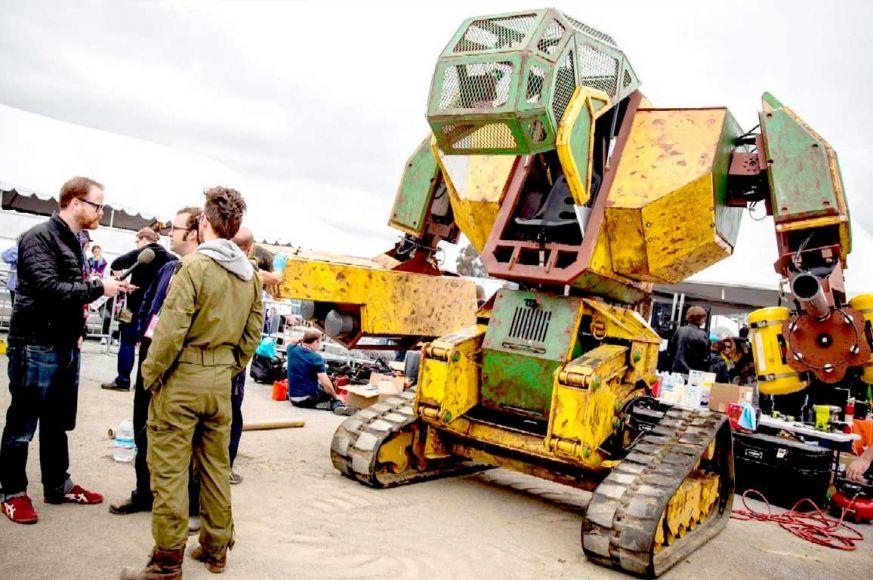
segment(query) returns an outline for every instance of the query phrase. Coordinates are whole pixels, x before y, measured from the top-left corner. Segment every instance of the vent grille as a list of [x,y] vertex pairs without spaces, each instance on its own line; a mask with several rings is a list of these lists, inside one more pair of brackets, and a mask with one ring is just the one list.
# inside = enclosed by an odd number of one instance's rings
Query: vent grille
[[507,337],[541,343],[545,342],[550,322],[552,315],[551,311],[538,308],[530,308],[518,306],[515,310],[509,332]]

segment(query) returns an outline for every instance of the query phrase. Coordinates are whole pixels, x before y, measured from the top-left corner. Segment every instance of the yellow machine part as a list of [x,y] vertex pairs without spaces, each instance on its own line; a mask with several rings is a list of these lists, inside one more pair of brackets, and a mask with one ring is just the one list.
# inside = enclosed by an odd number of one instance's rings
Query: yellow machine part
[[717,474],[697,471],[693,473],[683,481],[669,502],[656,532],[655,542],[656,550],[682,537],[689,531],[694,529],[711,511],[718,499],[719,492],[718,488],[719,478]]
[[450,423],[477,404],[479,399],[480,368],[475,358],[480,350],[487,325],[474,325],[450,335],[441,337],[425,346],[419,370],[418,394],[417,399],[439,408],[439,418],[446,423]]
[[551,409],[546,446],[560,456],[569,457],[590,468],[600,469],[605,458],[597,449],[615,429],[616,407],[625,398],[627,389],[623,389],[621,381],[626,369],[628,347],[617,345],[602,345],[566,364],[557,372],[553,386]]
[[790,311],[784,307],[772,307],[757,310],[751,313],[748,318],[750,326],[750,337],[760,393],[771,395],[781,395],[799,391],[809,386],[809,381],[801,378],[799,374],[788,365],[784,355],[782,327],[783,323],[789,319]]
[[517,157],[509,155],[444,155],[439,149],[434,138],[431,145],[446,184],[456,224],[480,253],[484,249],[502,202],[511,171]]
[[623,378],[624,383],[634,384],[639,380],[643,380],[650,384],[654,382],[661,339],[657,334],[636,311],[626,308],[615,306],[596,300],[584,299],[586,311],[582,314],[592,316],[591,331],[597,339],[609,338],[631,342],[627,372]]
[[[873,347],[873,294],[863,294],[855,297],[849,301],[849,307],[862,315],[865,321],[865,332],[868,343]],[[873,352],[870,357],[862,369],[861,379],[865,382],[869,384],[873,383]]]
[[656,283],[676,283],[731,254],[733,240],[726,240],[719,228],[722,218],[739,219],[731,213],[738,209],[721,207],[715,181],[723,178],[734,138],[741,130],[726,108],[713,109],[643,109],[635,115],[631,131],[619,161],[607,204],[606,219],[613,266],[616,272],[634,279]]
[[476,288],[473,282],[457,277],[445,277],[395,271],[381,268],[376,263],[357,259],[324,258],[316,259],[302,255],[288,256],[278,297],[342,304],[361,305],[361,332],[370,335],[400,335],[439,336],[475,324],[477,307]]

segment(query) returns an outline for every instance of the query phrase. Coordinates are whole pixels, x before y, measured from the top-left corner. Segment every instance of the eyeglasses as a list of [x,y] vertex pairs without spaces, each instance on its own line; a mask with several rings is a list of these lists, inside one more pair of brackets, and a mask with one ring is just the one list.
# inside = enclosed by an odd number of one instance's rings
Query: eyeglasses
[[183,227],[175,226],[177,225],[171,223],[168,227],[168,233],[172,234],[175,231],[190,231],[193,229],[191,228]]
[[95,208],[96,212],[102,212],[104,208],[104,205],[95,203],[83,198],[78,198],[79,200],[80,201],[88,204]]

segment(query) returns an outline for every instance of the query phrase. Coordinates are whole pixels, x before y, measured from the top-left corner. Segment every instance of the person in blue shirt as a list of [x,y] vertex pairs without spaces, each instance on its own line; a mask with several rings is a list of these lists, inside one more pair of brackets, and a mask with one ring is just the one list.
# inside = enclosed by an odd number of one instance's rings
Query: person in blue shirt
[[330,410],[339,415],[349,415],[354,414],[355,410],[348,407],[339,399],[332,383],[326,372],[324,360],[318,353],[322,338],[321,332],[313,329],[306,331],[299,344],[292,344],[287,348],[288,398],[292,405],[299,407]]

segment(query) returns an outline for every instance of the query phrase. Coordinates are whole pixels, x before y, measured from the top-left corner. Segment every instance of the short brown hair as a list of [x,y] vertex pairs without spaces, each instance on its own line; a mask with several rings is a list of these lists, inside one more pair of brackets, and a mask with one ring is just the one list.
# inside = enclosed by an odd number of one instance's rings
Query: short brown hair
[[300,341],[305,344],[312,344],[322,338],[322,333],[315,329],[310,329],[306,331]]
[[60,208],[66,208],[71,203],[73,199],[82,199],[86,198],[92,187],[96,187],[104,191],[104,186],[100,183],[85,177],[76,176],[70,179],[61,187],[59,195],[59,204]]
[[244,214],[246,210],[246,204],[240,193],[236,190],[220,186],[208,189],[204,193],[206,198],[203,213],[215,232],[220,238],[231,239],[238,232]]
[[699,325],[706,321],[707,317],[707,312],[703,307],[697,306],[691,306],[686,313],[685,319],[689,324]]
[[196,231],[199,219],[203,212],[202,208],[194,206],[187,206],[175,212],[178,214],[186,213],[188,216],[185,227],[189,230]]
[[137,232],[136,237],[137,240],[141,239],[145,239],[151,243],[155,243],[159,241],[160,237],[155,230],[149,227],[144,227]]

